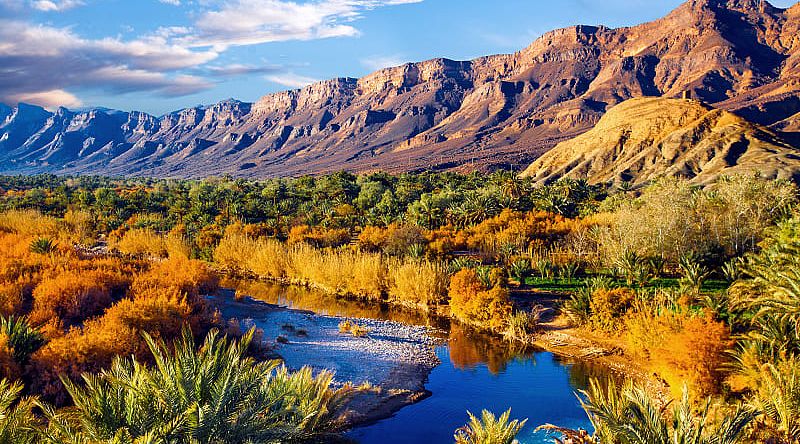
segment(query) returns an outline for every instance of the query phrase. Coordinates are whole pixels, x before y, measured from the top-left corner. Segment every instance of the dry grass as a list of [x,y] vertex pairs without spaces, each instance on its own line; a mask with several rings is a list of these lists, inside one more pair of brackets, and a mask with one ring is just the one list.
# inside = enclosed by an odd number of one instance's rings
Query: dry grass
[[251,273],[263,278],[285,279],[298,283],[312,285],[330,293],[368,298],[372,300],[381,300],[385,294],[389,294],[394,302],[410,305],[431,305],[440,303],[446,299],[449,277],[445,268],[438,263],[408,259],[404,260],[388,259],[384,254],[332,249],[318,249],[303,243],[289,247],[273,239],[255,239],[239,233],[227,233],[214,252],[215,261],[226,268]]
[[390,283],[389,294],[394,301],[403,304],[420,305],[427,306],[439,304],[446,300],[449,283],[449,276],[445,267],[439,263],[421,260],[406,259],[401,261],[393,261],[389,266],[389,279]]
[[140,257],[173,258],[188,258],[191,254],[191,248],[186,240],[182,236],[170,234],[168,235],[161,235],[149,229],[133,229],[126,232],[121,239],[110,245],[122,253]]
[[0,214],[0,231],[28,236],[57,236],[59,233],[59,225],[57,219],[49,216],[45,216],[34,210],[10,210]]

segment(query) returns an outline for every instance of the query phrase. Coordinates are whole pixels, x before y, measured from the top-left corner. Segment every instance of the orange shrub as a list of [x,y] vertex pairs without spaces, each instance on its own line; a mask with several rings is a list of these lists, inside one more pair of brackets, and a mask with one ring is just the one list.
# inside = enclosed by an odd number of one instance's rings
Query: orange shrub
[[184,325],[190,326],[196,334],[202,334],[201,329],[207,328],[211,320],[195,314],[184,298],[173,291],[155,291],[146,297],[122,300],[110,308],[102,317],[87,321],[82,328],[75,327],[65,335],[53,339],[31,356],[31,367],[34,377],[33,389],[59,404],[66,402],[67,397],[60,379],[60,374],[76,381],[85,372],[95,372],[108,367],[116,356],[135,355],[140,362],[149,362],[151,358],[141,332],[146,332],[154,337],[169,341],[178,337]]
[[190,300],[205,294],[211,294],[217,290],[219,281],[217,276],[201,261],[182,258],[173,258],[154,265],[150,270],[135,277],[132,286],[132,293],[136,295],[151,289],[160,289],[166,291],[176,291],[188,296]]
[[127,281],[116,274],[100,271],[87,271],[81,272],[66,271],[44,279],[33,291],[34,304],[30,317],[33,324],[45,323],[50,320],[62,320],[68,325],[76,325],[87,319],[100,313],[112,304],[114,295],[122,293],[127,285]]
[[458,232],[451,225],[440,229],[427,232],[425,236],[428,243],[428,249],[440,256],[452,253],[454,251],[466,249],[466,238],[462,232]]
[[469,234],[467,245],[470,249],[483,251],[492,252],[499,246],[506,244],[513,245],[521,249],[531,246],[542,246],[551,244],[564,237],[580,225],[578,221],[555,214],[542,211],[523,213],[508,209],[504,209],[500,214],[477,225],[467,230]]
[[7,316],[14,314],[21,314],[23,310],[25,302],[31,295],[35,284],[31,278],[21,277],[15,280],[0,282],[0,314]]
[[449,293],[451,313],[462,322],[486,329],[498,331],[504,327],[511,312],[512,307],[508,297],[508,290],[500,286],[496,286],[488,290],[484,287],[475,271],[471,269],[463,269],[451,277]]
[[318,248],[331,247],[335,247],[347,244],[351,239],[349,230],[345,229],[328,229],[320,227],[314,227],[313,229],[306,225],[299,225],[291,228],[288,238],[288,243],[291,245],[299,243],[307,243]]
[[674,394],[679,395],[685,381],[698,396],[718,393],[724,374],[722,369],[726,362],[726,352],[732,345],[727,327],[721,322],[716,321],[709,315],[701,317],[684,317],[680,330],[664,337],[661,346],[650,352],[654,368],[669,384]]
[[375,226],[365,226],[362,230],[358,237],[359,246],[363,249],[369,251],[379,251],[383,249],[389,237],[389,230]]

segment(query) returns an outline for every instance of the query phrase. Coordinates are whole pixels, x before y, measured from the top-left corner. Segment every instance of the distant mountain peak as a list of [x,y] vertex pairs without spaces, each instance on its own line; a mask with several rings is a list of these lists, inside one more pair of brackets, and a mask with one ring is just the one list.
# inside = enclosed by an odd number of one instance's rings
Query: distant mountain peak
[[0,171],[41,172],[200,176],[228,173],[256,177],[315,174],[339,170],[361,171],[472,170],[526,166],[559,143],[591,130],[606,112],[632,98],[651,97],[677,98],[686,94],[779,132],[781,140],[799,140],[790,133],[800,128],[800,6],[783,10],[757,0],[697,0],[686,2],[660,20],[618,29],[601,26],[578,25],[548,32],[517,53],[483,56],[467,62],[440,58],[381,69],[359,79],[343,77],[320,81],[302,88],[265,95],[252,104],[231,99],[172,112],[158,118],[141,112],[116,113],[114,118],[87,118],[86,111],[76,113],[64,128],[47,124],[47,111],[6,111],[0,131]]

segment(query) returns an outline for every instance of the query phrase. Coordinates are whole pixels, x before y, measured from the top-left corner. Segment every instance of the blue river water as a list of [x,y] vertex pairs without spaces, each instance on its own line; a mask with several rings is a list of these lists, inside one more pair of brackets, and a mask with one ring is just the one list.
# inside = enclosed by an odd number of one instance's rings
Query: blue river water
[[477,415],[484,408],[499,414],[512,407],[512,418],[528,419],[527,424],[518,437],[519,443],[526,444],[553,442],[544,432],[533,432],[538,425],[549,423],[571,428],[592,429],[573,392],[585,384],[584,374],[570,376],[571,365],[559,362],[550,352],[539,352],[515,358],[506,363],[499,372],[493,372],[485,362],[464,368],[455,365],[450,359],[448,347],[443,346],[436,351],[442,362],[431,374],[426,388],[432,392],[432,396],[416,404],[404,408],[392,417],[368,426],[358,428],[348,433],[348,437],[362,444],[453,443],[453,432],[468,422],[467,410]]
[[425,386],[431,396],[415,404],[403,408],[391,417],[350,431],[346,437],[360,444],[454,443],[453,432],[468,422],[467,410],[479,416],[482,408],[500,414],[511,407],[512,418],[529,420],[517,439],[522,444],[553,443],[544,432],[534,432],[537,426],[548,423],[563,427],[592,429],[575,393],[586,387],[590,378],[608,379],[608,370],[584,361],[566,362],[547,352],[516,349],[501,339],[477,333],[466,327],[417,314],[340,299],[313,290],[249,281],[237,281],[226,285],[263,301],[282,306],[338,316],[381,319],[435,327],[432,332],[441,337],[443,344],[435,350],[442,363],[433,369]]

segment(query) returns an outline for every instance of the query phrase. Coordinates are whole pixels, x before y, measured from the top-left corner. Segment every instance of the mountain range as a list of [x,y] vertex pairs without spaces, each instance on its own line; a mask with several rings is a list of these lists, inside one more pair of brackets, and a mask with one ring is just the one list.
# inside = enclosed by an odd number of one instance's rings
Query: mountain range
[[[270,94],[251,104],[230,99],[213,105],[185,109],[159,117],[143,113],[99,109],[77,112],[61,108],[53,112],[32,105],[0,106],[0,172],[196,177],[226,174],[245,177],[291,176],[345,170],[357,172],[382,171],[523,169],[559,143],[569,141],[594,128],[605,114],[629,99],[644,97],[678,98],[688,96],[699,102],[691,106],[672,106],[674,113],[705,114],[723,109],[725,119],[740,118],[732,128],[747,128],[767,143],[790,151],[800,144],[800,2],[788,9],[779,9],[762,0],[690,0],[659,20],[631,27],[575,26],[546,33],[520,52],[461,61],[436,59],[383,69],[360,79],[340,78],[315,83],[304,88]],[[605,171],[608,177],[647,172],[648,177],[658,173],[652,168]],[[575,174],[580,170],[548,164],[549,173],[539,175],[545,181],[558,172]],[[800,166],[788,151],[789,170]],[[581,174],[601,170],[584,166]],[[638,118],[629,107],[625,118]],[[551,156],[549,160],[574,158]]]

